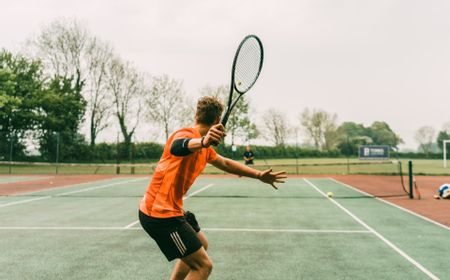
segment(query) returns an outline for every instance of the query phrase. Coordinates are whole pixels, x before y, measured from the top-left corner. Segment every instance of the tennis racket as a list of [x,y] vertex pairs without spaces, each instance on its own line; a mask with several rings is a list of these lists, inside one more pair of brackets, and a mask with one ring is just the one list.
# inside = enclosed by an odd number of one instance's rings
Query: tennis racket
[[[259,38],[254,35],[247,35],[239,45],[235,54],[232,67],[230,90],[227,107],[221,119],[221,124],[225,127],[229,117],[233,109],[242,95],[243,95],[251,89],[257,80],[262,69],[264,53],[263,50],[263,46]],[[235,91],[237,95],[233,100],[234,94]]]

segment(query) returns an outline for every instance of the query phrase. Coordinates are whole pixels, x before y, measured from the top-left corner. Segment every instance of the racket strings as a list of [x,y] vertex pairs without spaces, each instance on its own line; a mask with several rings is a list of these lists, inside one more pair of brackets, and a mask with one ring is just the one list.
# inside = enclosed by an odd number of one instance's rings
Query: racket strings
[[262,47],[258,41],[254,38],[250,38],[244,42],[239,51],[236,62],[235,69],[235,86],[236,90],[240,93],[244,93],[250,89],[256,81],[259,75],[261,69],[262,63]]

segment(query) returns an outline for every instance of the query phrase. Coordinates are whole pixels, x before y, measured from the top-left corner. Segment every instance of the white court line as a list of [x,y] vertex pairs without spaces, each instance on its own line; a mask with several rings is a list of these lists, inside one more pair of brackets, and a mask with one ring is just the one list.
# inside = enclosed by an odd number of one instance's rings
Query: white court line
[[132,227],[140,222],[138,219],[137,221],[135,221],[124,227],[122,228],[124,229],[128,229],[132,228]]
[[209,184],[198,190],[184,197],[183,196],[183,200],[185,200],[209,188],[215,184],[212,183],[210,184]]
[[61,187],[51,187],[44,189],[35,191],[20,193],[15,194],[11,195],[6,195],[9,197],[17,197],[26,196],[41,192],[48,191],[57,190],[61,190],[73,187],[83,186],[84,185],[101,183],[113,181],[117,181],[119,179],[105,179],[101,180],[82,183],[73,184]]
[[[11,227],[0,227],[0,230],[124,230],[124,228],[122,227],[50,227],[44,227],[40,226],[32,227],[27,227],[13,226]],[[140,228],[135,228],[138,229]]]
[[362,194],[378,200],[389,205],[397,208],[408,213],[425,220],[429,222],[439,226],[445,229],[450,230],[450,227],[430,219],[426,217],[407,209],[395,204],[380,198],[374,196],[370,194],[365,192],[345,183],[339,181],[333,178],[327,178],[329,179],[348,188],[349,188]]
[[[201,231],[228,232],[245,232],[268,233],[323,233],[327,234],[331,233],[335,234],[339,233],[348,234],[371,234],[371,232],[366,230],[337,230],[329,229],[331,230],[317,229],[271,229],[241,228],[205,228]],[[41,226],[33,227],[26,227],[15,226],[11,227],[0,227],[0,230],[77,230],[86,231],[90,230],[109,231],[139,230],[142,228],[138,227],[133,228],[115,227],[39,227]]]
[[262,229],[242,228],[205,228],[201,230],[208,231],[233,232],[269,232],[269,233],[273,232],[286,233],[371,233],[370,231],[366,230],[337,230],[329,229],[331,230],[317,229],[319,230],[313,229]]
[[138,178],[136,179],[129,180],[125,181],[122,181],[105,185],[92,187],[84,189],[72,191],[56,194],[53,196],[62,196],[70,194],[79,193],[93,190],[105,188],[124,183],[130,183],[142,180],[147,180],[147,178]]
[[[183,197],[183,201],[194,195],[203,191],[214,185],[215,184],[211,183],[196,191],[192,193],[187,196]],[[126,229],[130,228],[139,223],[139,220],[138,220],[129,224],[122,228]]]
[[140,180],[144,180],[142,178],[140,179],[136,179],[124,181],[117,182],[100,186],[85,189],[76,191],[72,191],[63,193],[57,194],[53,196],[46,196],[30,199],[17,201],[0,205],[0,209],[1,208],[13,205],[22,204],[34,201],[46,199],[51,198],[55,196],[59,196],[86,191],[114,186],[115,185],[128,183]]
[[[18,176],[11,176],[9,177],[20,179],[18,180],[8,181],[0,181],[0,184],[17,183],[27,182],[32,181],[42,180],[50,178],[55,178],[51,176],[34,176],[30,177]],[[0,178],[8,178],[9,176],[6,177],[1,176]]]
[[429,277],[434,280],[438,280],[440,279],[422,265],[416,261],[411,257],[391,242],[382,235],[369,226],[354,214],[332,198],[329,197],[322,191],[308,180],[304,178],[302,179],[317,191],[323,196],[333,203],[349,215],[360,224],[380,239],[386,244],[415,266]]
[[43,196],[45,197],[41,197],[30,199],[17,201],[3,204],[0,205],[0,209],[1,208],[13,205],[19,204],[26,203],[39,200],[50,198],[52,196]]

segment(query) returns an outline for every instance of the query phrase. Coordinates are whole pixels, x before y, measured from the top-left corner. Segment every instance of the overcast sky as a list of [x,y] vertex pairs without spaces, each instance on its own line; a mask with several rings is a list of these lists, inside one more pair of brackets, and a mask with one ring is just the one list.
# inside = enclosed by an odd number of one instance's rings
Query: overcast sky
[[176,1],[130,1],[92,0],[67,1],[63,0],[21,1],[0,0],[0,46],[12,51],[18,51],[26,39],[37,34],[43,26],[58,18],[75,18],[84,24],[89,31],[112,44],[122,57],[133,62],[139,69],[154,75],[167,74],[183,81],[188,94],[196,96],[200,88],[208,84],[214,86],[229,83],[231,62],[237,45],[246,34],[257,34],[265,46],[265,62],[261,76],[254,88],[249,93],[254,109],[260,113],[271,107],[287,113],[292,124],[304,108],[320,108],[337,114],[339,122],[352,121],[368,125],[377,120],[386,121],[406,141],[402,148],[417,148],[412,135],[420,126],[429,125],[440,131],[443,124],[450,121],[450,1],[380,0],[354,0],[238,1],[234,0]]

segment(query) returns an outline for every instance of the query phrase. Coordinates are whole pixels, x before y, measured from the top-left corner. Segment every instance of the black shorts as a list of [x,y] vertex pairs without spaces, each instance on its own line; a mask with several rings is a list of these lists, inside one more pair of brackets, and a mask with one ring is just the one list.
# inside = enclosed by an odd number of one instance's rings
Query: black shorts
[[169,261],[179,258],[187,256],[195,252],[202,247],[202,243],[197,236],[197,232],[199,232],[200,228],[194,214],[190,212],[186,212],[184,216],[169,218],[157,218],[149,217],[139,210],[139,220],[144,230],[148,233],[150,237],[154,239],[161,250]]

